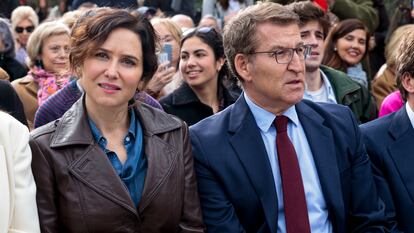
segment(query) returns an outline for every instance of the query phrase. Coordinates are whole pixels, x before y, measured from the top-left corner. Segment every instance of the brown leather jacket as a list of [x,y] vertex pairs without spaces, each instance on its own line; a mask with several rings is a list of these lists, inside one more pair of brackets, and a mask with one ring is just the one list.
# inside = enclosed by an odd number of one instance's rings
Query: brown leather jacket
[[31,134],[30,144],[33,155],[32,167],[37,187],[37,198],[39,218],[42,232],[71,232],[75,233],[120,232],[149,233],[154,232],[204,232],[195,175],[193,167],[193,158],[190,145],[187,126],[182,122],[160,111],[143,104],[134,109],[142,125],[144,134],[144,150],[147,157],[148,165],[142,196],[138,208],[136,208],[126,188],[116,173],[106,155],[95,142],[88,124],[82,97],[64,115],[61,119],[34,130]]

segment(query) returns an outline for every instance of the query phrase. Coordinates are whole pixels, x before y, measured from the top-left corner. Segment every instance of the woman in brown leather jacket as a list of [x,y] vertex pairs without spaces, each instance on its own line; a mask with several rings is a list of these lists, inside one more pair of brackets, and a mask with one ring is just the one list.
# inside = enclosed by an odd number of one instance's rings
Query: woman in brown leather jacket
[[72,70],[80,77],[85,94],[59,119],[33,131],[30,143],[33,154],[32,168],[38,189],[37,198],[39,217],[42,232],[132,232],[204,232],[193,164],[193,158],[189,141],[187,126],[183,122],[147,105],[134,103],[133,97],[137,89],[144,88],[157,69],[157,59],[155,53],[155,36],[153,28],[147,20],[123,10],[103,8],[87,12],[76,24],[71,35],[71,44],[70,61]]

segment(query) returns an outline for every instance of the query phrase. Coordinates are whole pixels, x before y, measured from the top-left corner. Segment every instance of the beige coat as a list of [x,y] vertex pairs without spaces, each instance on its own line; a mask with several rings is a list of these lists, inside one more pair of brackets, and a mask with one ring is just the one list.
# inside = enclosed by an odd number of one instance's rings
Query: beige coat
[[373,81],[372,81],[371,85],[372,91],[371,89],[372,94],[376,100],[377,106],[379,110],[385,97],[395,91],[398,90],[394,71],[385,65],[383,65]]
[[36,201],[36,188],[31,169],[31,151],[29,145],[29,133],[27,128],[22,124],[6,113],[0,111],[0,203],[0,233],[21,233],[26,232],[35,233],[40,232],[39,225]]
[[38,85],[36,84],[31,76],[27,75],[27,76],[21,78],[13,81],[12,85],[16,91],[20,99],[23,104],[25,114],[30,130],[33,130],[35,114],[39,106],[37,97]]
[[6,71],[1,68],[0,69],[0,79],[3,80],[9,80],[9,76]]

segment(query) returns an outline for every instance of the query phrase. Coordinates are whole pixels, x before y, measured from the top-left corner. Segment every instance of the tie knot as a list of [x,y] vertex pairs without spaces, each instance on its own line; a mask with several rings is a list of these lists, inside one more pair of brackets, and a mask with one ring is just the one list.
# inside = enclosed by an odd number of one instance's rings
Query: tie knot
[[276,128],[277,133],[282,133],[287,131],[288,117],[287,117],[283,115],[279,116],[278,115],[274,121],[274,124]]

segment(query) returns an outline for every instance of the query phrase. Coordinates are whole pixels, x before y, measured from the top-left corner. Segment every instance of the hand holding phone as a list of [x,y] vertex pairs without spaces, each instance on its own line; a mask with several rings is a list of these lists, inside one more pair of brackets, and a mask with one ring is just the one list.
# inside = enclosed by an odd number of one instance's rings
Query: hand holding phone
[[166,42],[163,46],[161,51],[158,56],[159,64],[161,64],[167,61],[171,62],[172,60],[172,45],[167,43]]

